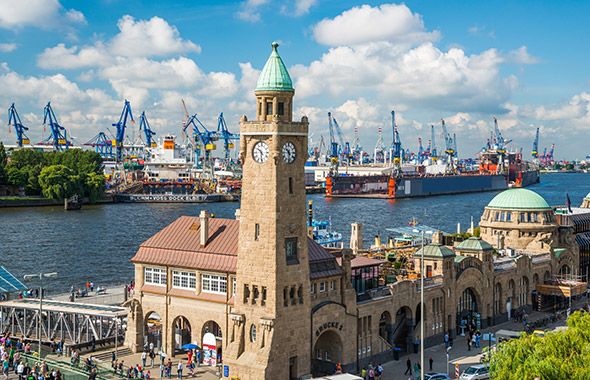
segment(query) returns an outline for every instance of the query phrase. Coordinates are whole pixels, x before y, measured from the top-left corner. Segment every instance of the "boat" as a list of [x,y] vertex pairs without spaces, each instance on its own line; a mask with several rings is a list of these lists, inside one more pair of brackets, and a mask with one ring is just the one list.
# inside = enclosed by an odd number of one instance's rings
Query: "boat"
[[312,201],[309,201],[308,218],[307,226],[311,231],[313,240],[320,245],[325,248],[334,248],[343,249],[343,235],[338,232],[332,231],[331,226],[331,218],[329,222],[313,220]]

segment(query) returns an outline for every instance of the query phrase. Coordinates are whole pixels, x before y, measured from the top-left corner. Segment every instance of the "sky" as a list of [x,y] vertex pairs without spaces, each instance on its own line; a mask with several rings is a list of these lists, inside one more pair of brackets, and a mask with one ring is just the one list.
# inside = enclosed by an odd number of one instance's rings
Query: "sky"
[[[485,144],[496,116],[500,131],[514,149],[523,149],[523,157],[530,158],[536,127],[540,127],[539,151],[554,143],[556,159],[584,159],[590,152],[590,82],[588,38],[590,34],[590,1],[520,1],[486,2],[474,1],[409,1],[404,3],[336,0],[157,1],[115,0],[79,1],[59,0],[0,0],[0,110],[14,103],[33,143],[48,138],[48,131],[43,132],[43,107],[50,102],[60,124],[68,129],[76,144],[83,144],[102,131],[110,134],[122,111],[125,99],[129,100],[136,121],[144,110],[157,138],[169,132],[180,137],[184,116],[181,101],[210,129],[217,129],[217,117],[222,111],[231,132],[238,132],[240,115],[255,117],[255,89],[258,76],[271,51],[270,42],[279,41],[279,52],[290,73],[295,87],[294,119],[309,116],[311,145],[329,139],[327,112],[333,113],[348,141],[352,143],[356,126],[364,151],[373,152],[381,126],[385,145],[392,142],[391,110],[395,110],[398,129],[404,147],[417,152],[419,137],[426,147],[434,124],[437,149],[444,150],[440,120],[444,117],[449,133],[457,135],[457,150],[461,158],[473,157]],[[17,137],[1,113],[0,141],[13,144]],[[127,135],[132,139],[139,135],[139,122],[128,125]]]

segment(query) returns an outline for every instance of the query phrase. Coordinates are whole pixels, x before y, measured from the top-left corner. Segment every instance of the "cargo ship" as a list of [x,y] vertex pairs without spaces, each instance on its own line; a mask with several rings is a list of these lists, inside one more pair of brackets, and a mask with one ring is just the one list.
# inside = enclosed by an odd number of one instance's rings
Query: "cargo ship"
[[399,171],[395,174],[362,175],[330,175],[326,177],[326,197],[365,197],[395,199],[462,193],[505,190],[510,187],[523,187],[538,183],[540,179],[538,167],[534,164],[522,160],[521,154],[505,152],[499,153],[495,150],[483,150],[479,155],[479,170],[471,171],[455,170],[450,173],[433,174],[425,173],[424,167],[419,168],[415,173],[408,174]]

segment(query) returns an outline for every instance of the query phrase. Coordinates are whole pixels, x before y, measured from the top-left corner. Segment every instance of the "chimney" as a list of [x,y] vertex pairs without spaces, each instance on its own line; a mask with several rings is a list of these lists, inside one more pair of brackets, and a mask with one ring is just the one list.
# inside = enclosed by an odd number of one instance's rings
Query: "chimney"
[[209,211],[205,210],[202,210],[200,214],[200,247],[203,248],[206,246],[209,234],[208,224],[209,222]]
[[350,247],[356,255],[357,254],[359,250],[363,250],[362,224],[360,223],[352,223],[351,226],[352,231],[351,232],[351,238]]
[[352,249],[348,248],[344,248],[342,251],[342,268],[345,272],[346,278],[345,285],[346,283],[346,288],[350,288],[352,287],[351,278],[352,273],[351,266],[351,262],[354,257],[354,255]]

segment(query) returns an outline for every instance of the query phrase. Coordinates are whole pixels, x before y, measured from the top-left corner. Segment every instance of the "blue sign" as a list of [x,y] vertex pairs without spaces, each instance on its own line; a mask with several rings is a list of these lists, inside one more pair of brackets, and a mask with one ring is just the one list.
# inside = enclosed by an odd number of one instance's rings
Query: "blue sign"
[[229,366],[225,365],[224,364],[223,375],[225,377],[229,377]]

